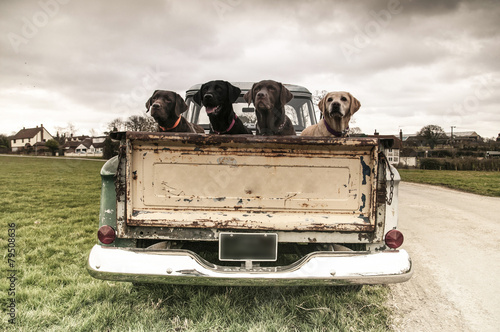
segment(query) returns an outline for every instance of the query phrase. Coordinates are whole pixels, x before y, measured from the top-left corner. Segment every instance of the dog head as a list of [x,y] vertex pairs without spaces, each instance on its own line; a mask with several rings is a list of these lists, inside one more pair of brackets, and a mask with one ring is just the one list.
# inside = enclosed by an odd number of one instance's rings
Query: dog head
[[187,106],[185,102],[182,97],[178,94],[172,91],[160,90],[156,90],[153,94],[148,100],[145,105],[147,110],[146,112],[150,111],[153,118],[161,125],[165,125],[166,122],[172,119],[178,119],[181,114],[187,110]]
[[245,101],[249,104],[253,102],[256,110],[261,111],[269,111],[272,109],[283,109],[284,107],[293,97],[290,91],[281,83],[271,80],[264,80],[257,83],[254,83],[251,90],[247,92],[244,96]]
[[322,98],[318,105],[323,115],[326,119],[330,119],[339,120],[343,118],[348,120],[356,111],[358,111],[361,105],[359,101],[348,92],[329,92]]
[[226,81],[219,80],[215,80],[203,84],[200,89],[193,97],[193,99],[197,104],[205,106],[208,115],[216,115],[222,111],[224,105],[230,105],[236,101],[242,91],[238,88]]

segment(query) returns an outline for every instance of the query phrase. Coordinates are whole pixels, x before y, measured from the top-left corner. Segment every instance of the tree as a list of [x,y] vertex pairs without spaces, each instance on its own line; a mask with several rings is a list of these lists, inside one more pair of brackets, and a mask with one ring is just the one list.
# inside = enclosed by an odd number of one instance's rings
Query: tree
[[0,134],[0,148],[10,148],[10,141],[6,135]]
[[146,117],[134,115],[129,117],[127,121],[125,123],[126,129],[132,131],[157,131],[157,127],[156,123],[152,117]]
[[76,126],[71,123],[69,123],[68,122],[67,127],[56,127],[57,134],[58,133],[60,133],[61,137],[69,137],[73,136],[76,132]]
[[417,137],[423,142],[428,145],[432,149],[441,141],[446,139],[447,137],[442,127],[435,125],[428,125],[424,127],[417,133]]
[[348,132],[350,136],[351,135],[361,135],[363,133],[361,129],[362,128],[357,127],[354,127],[350,128]]
[[118,155],[119,151],[119,143],[118,141],[114,141],[109,137],[107,137],[104,142],[103,155],[103,159],[109,159],[116,155]]
[[5,153],[10,152],[11,147],[10,145],[10,141],[6,135],[0,134],[0,153]]
[[120,118],[116,118],[108,124],[107,128],[108,130],[108,132],[120,131],[124,131],[125,129],[125,125],[124,121]]
[[55,155],[59,148],[59,143],[58,141],[54,139],[51,139],[45,142],[45,147],[47,147],[52,153],[52,155]]
[[318,105],[319,103],[328,92],[329,91],[323,90],[316,90],[312,96],[313,105],[315,110],[316,116],[317,119],[319,120],[322,116],[321,112]]
[[115,119],[107,125],[109,132],[118,131],[126,131],[124,130],[133,131],[137,131],[156,132],[158,127],[153,117],[147,117],[134,115],[131,116],[125,121],[119,118]]

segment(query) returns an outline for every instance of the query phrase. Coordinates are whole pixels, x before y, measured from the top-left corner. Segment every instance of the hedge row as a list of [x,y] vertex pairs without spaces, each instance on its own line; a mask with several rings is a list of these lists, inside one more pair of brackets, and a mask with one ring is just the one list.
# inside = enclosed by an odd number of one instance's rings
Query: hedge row
[[454,170],[493,171],[500,171],[500,158],[492,159],[485,159],[479,160],[476,158],[421,158],[420,161],[420,169],[437,170]]

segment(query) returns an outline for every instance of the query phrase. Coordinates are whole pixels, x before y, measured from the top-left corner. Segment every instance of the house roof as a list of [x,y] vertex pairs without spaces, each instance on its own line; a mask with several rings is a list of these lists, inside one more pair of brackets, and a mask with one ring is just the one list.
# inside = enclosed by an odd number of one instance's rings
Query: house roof
[[12,139],[21,139],[32,138],[36,136],[39,132],[43,130],[43,127],[39,127],[35,128],[30,128],[26,129],[24,128],[17,133],[17,134],[12,137]]
[[393,135],[376,135],[373,137],[377,137],[383,139],[393,139],[394,141],[394,145],[391,147],[394,149],[401,149],[402,147],[402,141],[397,136]]
[[[456,137],[478,137],[479,135],[474,131],[469,131],[467,132],[453,132],[453,136]],[[450,137],[451,137],[451,132],[447,132],[446,135]]]
[[93,141],[92,138],[85,138],[84,140],[80,142],[83,145],[87,148],[89,148],[93,145]]
[[89,147],[94,146],[94,148],[101,148],[105,146],[104,142],[100,143],[95,143],[93,142],[94,138],[85,136],[86,138],[82,140],[72,141],[67,141],[63,146],[63,148],[68,149],[75,149],[82,145],[86,147],[87,148],[91,148]]
[[62,147],[65,148],[74,148],[78,147],[81,143],[80,141],[67,141],[67,143],[66,141]]

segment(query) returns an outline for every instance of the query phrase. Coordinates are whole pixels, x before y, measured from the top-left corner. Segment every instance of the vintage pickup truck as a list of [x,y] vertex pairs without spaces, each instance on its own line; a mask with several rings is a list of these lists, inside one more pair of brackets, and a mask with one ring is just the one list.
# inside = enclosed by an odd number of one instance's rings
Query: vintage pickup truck
[[[99,241],[90,252],[87,269],[92,276],[99,279],[151,283],[207,285],[335,285],[395,283],[407,281],[413,274],[411,260],[407,252],[401,248],[403,236],[397,229],[397,204],[399,175],[383,155],[393,142],[376,137],[322,138],[293,136],[282,137],[274,136],[179,134],[140,132],[114,133],[121,142],[119,155],[109,160],[101,169],[102,191],[98,236]],[[303,87],[286,85],[295,96],[286,109],[298,132],[316,121],[310,92]],[[252,84],[233,83],[241,88],[242,94],[233,107],[249,128],[254,128],[255,116],[242,97]],[[209,124],[203,109],[191,100],[199,85],[187,91],[188,119],[209,129]]]

